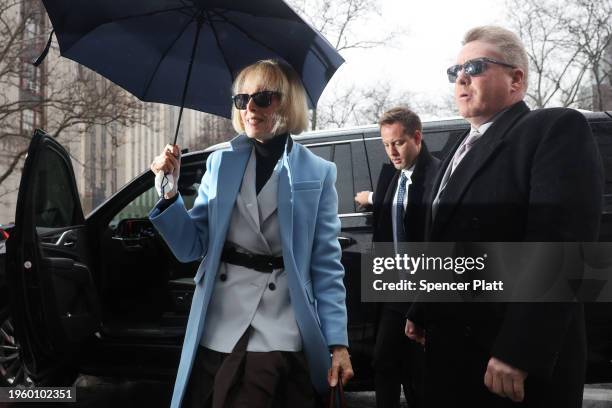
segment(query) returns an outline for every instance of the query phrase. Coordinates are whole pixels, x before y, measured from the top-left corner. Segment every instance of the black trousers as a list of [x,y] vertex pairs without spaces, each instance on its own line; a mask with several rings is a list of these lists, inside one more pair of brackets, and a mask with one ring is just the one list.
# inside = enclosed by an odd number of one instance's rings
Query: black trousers
[[321,401],[311,382],[306,359],[302,352],[284,352],[280,351],[262,352],[247,352],[248,331],[241,337],[231,354],[218,352],[199,346],[185,394],[182,406],[192,408],[279,408],[283,407],[308,408],[321,408]]
[[382,305],[376,341],[374,357],[376,403],[377,408],[399,408],[400,402],[401,389],[403,388],[406,400],[410,408],[419,408],[423,406],[424,379],[424,351],[419,344],[407,338],[404,332],[406,320],[404,314],[389,307]]

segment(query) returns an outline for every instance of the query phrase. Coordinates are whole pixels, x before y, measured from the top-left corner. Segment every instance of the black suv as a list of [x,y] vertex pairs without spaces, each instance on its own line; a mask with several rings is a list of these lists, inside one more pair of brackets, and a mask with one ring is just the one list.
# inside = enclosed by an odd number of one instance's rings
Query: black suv
[[[70,383],[77,372],[98,375],[121,375],[137,378],[173,378],[176,372],[198,263],[179,264],[146,216],[157,200],[152,172],[146,171],[84,218],[69,157],[57,142],[39,130],[33,137],[21,180],[15,223],[8,240],[7,281],[9,297],[0,297],[0,385]],[[349,320],[349,338],[356,377],[351,383],[352,389],[373,389],[371,362],[376,329],[377,304],[360,302],[360,255],[371,249],[372,214],[356,207],[353,199],[357,191],[373,189],[382,165],[387,161],[377,125],[360,128],[313,132],[295,137],[296,141],[307,146],[316,154],[335,163],[338,169],[337,187],[342,230],[339,239],[342,247]],[[592,304],[587,306],[589,342],[589,381],[612,381],[612,304]],[[612,114],[602,112],[585,114],[597,138],[606,168],[606,204],[601,227],[601,241],[612,241]],[[204,150],[183,155],[179,187],[187,207],[193,206],[209,153],[228,145],[220,144]],[[424,137],[431,152],[441,159],[469,126],[463,119],[424,122]]]

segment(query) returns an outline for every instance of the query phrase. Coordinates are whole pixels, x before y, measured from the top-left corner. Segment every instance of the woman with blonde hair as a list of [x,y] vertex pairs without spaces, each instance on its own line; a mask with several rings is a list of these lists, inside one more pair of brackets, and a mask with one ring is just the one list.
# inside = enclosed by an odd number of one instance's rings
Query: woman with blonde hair
[[[317,407],[330,386],[354,376],[348,354],[347,321],[340,248],[337,237],[341,225],[337,215],[336,168],[293,141],[289,133],[298,134],[307,127],[307,105],[305,91],[295,71],[283,62],[263,60],[244,68],[234,82],[232,120],[235,129],[241,134],[233,139],[229,148],[210,154],[194,207],[188,212],[176,188],[166,193],[150,214],[151,220],[177,258],[183,262],[202,259],[195,278],[196,284],[172,400],[172,406],[228,407]],[[177,183],[180,166],[179,147],[168,145],[150,166],[155,173],[171,173]]]

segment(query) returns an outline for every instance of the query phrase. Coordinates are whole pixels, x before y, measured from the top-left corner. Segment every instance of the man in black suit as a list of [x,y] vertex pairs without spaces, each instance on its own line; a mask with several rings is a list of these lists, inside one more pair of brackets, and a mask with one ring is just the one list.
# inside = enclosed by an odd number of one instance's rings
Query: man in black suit
[[[466,35],[455,66],[448,69],[448,77],[455,87],[455,98],[460,114],[471,123],[471,131],[460,139],[442,163],[433,187],[432,204],[426,228],[426,238],[430,241],[453,242],[477,242],[524,241],[528,242],[593,241],[597,239],[603,196],[603,170],[598,150],[588,124],[580,113],[570,109],[554,108],[531,111],[523,101],[527,87],[528,64],[523,45],[515,34],[501,27],[485,26],[470,30]],[[577,303],[415,303],[410,310],[405,330],[408,337],[426,345],[426,406],[431,407],[581,407],[586,357],[584,318],[582,305]]]
[[[362,206],[373,205],[374,227],[373,241],[393,243],[409,241],[423,241],[425,213],[428,207],[424,201],[430,189],[440,161],[430,154],[422,138],[422,126],[418,115],[406,108],[395,108],[384,113],[379,121],[382,142],[391,163],[383,165],[373,197],[371,192],[361,192],[356,195],[355,201]],[[377,407],[392,408],[400,406],[400,396],[402,384],[404,389],[404,394],[411,408],[421,406],[423,354],[421,346],[409,341],[404,335],[405,317],[409,304],[405,303],[386,303],[382,305],[376,340],[374,360]]]

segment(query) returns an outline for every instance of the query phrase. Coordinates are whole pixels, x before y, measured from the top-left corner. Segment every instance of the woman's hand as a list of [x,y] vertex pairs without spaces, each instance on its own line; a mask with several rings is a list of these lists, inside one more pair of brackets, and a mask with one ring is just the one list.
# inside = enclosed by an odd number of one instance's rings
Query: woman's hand
[[160,155],[156,156],[150,166],[151,170],[156,174],[162,172],[165,174],[172,174],[175,179],[178,179],[180,171],[180,148],[176,145],[166,145]]
[[156,175],[160,173],[167,174],[171,174],[173,178],[173,189],[164,194],[165,198],[172,198],[176,193],[178,181],[180,173],[180,164],[181,160],[180,149],[177,145],[166,145],[163,151],[157,156],[156,156],[151,164],[150,168]]
[[408,319],[405,326],[405,335],[414,341],[425,347],[426,339],[425,330],[414,323]]
[[354,375],[350,358],[347,348],[343,346],[334,346],[332,349],[332,365],[328,372],[328,382],[331,387],[335,387],[337,384],[339,375],[341,376],[342,384],[345,385]]

